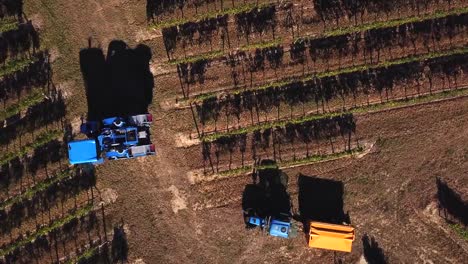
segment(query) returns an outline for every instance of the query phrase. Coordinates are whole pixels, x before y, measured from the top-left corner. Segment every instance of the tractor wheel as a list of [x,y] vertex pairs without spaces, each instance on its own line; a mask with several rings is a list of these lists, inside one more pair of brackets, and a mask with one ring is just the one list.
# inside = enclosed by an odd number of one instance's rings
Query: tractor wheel
[[123,126],[124,122],[122,120],[118,119],[116,119],[113,123],[113,124],[115,127],[119,127],[119,128]]

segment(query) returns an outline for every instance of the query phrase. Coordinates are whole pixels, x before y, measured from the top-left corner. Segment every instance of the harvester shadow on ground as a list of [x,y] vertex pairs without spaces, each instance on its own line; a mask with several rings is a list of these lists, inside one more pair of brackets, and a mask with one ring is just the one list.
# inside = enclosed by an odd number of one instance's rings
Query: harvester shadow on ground
[[384,264],[388,262],[386,257],[382,248],[380,248],[374,237],[369,237],[366,233],[362,238],[363,248],[363,252],[366,262],[370,264]]
[[437,196],[439,204],[439,210],[441,209],[443,210],[445,219],[449,220],[447,213],[449,214],[459,221],[466,227],[468,224],[468,202],[463,201],[462,197],[451,188],[441,179],[438,177],[436,178],[437,192]]
[[139,45],[133,49],[128,47],[125,42],[119,40],[115,40],[109,43],[108,51],[105,57],[102,48],[92,48],[90,40],[89,47],[80,51],[80,65],[85,85],[88,107],[88,120],[99,120],[103,118],[114,116],[124,116],[147,113],[149,104],[152,102],[154,82],[153,76],[150,70],[149,65],[152,55],[151,49],[145,45]]
[[345,214],[343,210],[343,199],[344,187],[342,182],[303,175],[301,174],[298,178],[298,184],[299,192],[298,196],[299,208],[299,215],[298,220],[302,221],[304,228],[304,232],[308,235],[311,221],[315,221],[336,224],[350,223],[349,215]]
[[[280,219],[291,216],[291,204],[290,197],[287,191],[288,176],[283,172],[276,168],[267,168],[256,171],[253,179],[255,183],[246,185],[242,198],[242,208],[244,212],[244,217],[246,218],[250,216],[257,216],[261,218],[271,217],[276,219]],[[252,227],[245,218],[247,228]]]

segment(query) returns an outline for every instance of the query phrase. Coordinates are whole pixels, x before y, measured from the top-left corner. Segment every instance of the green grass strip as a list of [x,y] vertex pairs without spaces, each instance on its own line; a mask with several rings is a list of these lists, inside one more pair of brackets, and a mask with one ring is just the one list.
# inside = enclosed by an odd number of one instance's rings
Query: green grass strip
[[460,237],[466,241],[468,241],[468,230],[459,224],[450,224],[450,226]]
[[32,198],[36,194],[45,190],[50,186],[58,182],[67,177],[71,176],[71,171],[68,169],[65,170],[58,173],[58,174],[51,178],[49,178],[41,182],[26,190],[25,192],[6,200],[0,204],[0,209],[4,209],[9,206],[13,204],[24,200],[28,200]]
[[395,108],[417,104],[430,102],[436,100],[445,99],[454,97],[468,95],[468,88],[440,92],[438,93],[418,96],[413,98],[403,99],[374,104],[367,106],[363,106],[352,108],[347,111],[341,112],[336,112],[317,114],[307,116],[295,119],[270,122],[232,130],[228,132],[217,132],[205,136],[200,139],[204,142],[212,142],[224,137],[232,137],[238,135],[250,133],[276,127],[284,127],[288,124],[300,124],[309,121],[338,116],[344,114],[356,114]]
[[228,15],[233,15],[241,13],[250,11],[256,8],[262,8],[273,4],[268,2],[264,2],[266,3],[261,3],[257,5],[256,3],[251,3],[230,8],[220,11],[203,12],[195,16],[191,19],[185,18],[173,19],[156,23],[149,25],[150,29],[159,29],[166,28],[174,26],[178,26],[185,23],[190,22],[198,22],[205,19],[215,18],[219,16]]
[[[324,155],[314,155],[300,159],[286,161],[271,165],[263,165],[254,167],[258,170],[267,169],[274,169],[278,168],[280,169],[289,167],[294,166],[306,165],[310,164],[329,160],[341,158],[357,154],[362,152],[365,150],[361,147],[357,147],[349,151],[338,152],[336,153]],[[219,175],[222,176],[231,176],[248,173],[248,172],[253,170],[254,166],[249,165],[238,168],[221,172]]]
[[7,64],[0,67],[0,77],[10,74],[23,69],[24,68],[32,64],[37,61],[37,57],[33,57],[31,58],[26,58],[11,60],[7,62]]
[[[217,51],[213,51],[206,53],[179,59],[172,60],[167,63],[170,65],[177,65],[183,63],[191,63],[199,61],[204,59],[209,60],[213,60],[224,57],[224,52],[221,50],[215,50]],[[276,46],[281,44],[282,43],[282,39],[281,38],[277,38],[277,39],[270,41],[253,44],[244,46],[239,49],[242,51],[247,51],[257,49],[263,49]]]
[[51,224],[49,226],[43,227],[38,230],[34,233],[19,241],[9,245],[0,250],[0,257],[8,254],[12,252],[16,249],[22,247],[38,238],[38,237],[49,234],[50,232],[62,227],[66,224],[70,223],[74,219],[79,218],[88,214],[92,211],[93,205],[89,203],[88,205],[79,209],[72,214],[68,215],[61,219],[55,221]]
[[354,148],[350,151],[346,151],[340,152],[324,155],[313,155],[302,159],[290,160],[285,162],[281,162],[279,163],[280,167],[288,167],[302,165],[319,162],[323,161],[328,160],[336,159],[352,155],[358,154],[364,151],[364,148],[360,147],[355,147],[357,148]]
[[31,151],[48,143],[54,139],[60,136],[63,132],[56,130],[51,131],[45,132],[39,135],[34,141],[34,142],[28,144],[22,147],[19,151],[7,153],[0,158],[0,166],[2,166],[6,164],[15,158],[20,157],[22,157]]
[[19,25],[19,22],[17,18],[15,17],[8,17],[10,18],[6,18],[0,21],[0,33],[2,33],[18,29]]
[[82,262],[91,258],[96,255],[99,249],[99,247],[93,247],[88,249],[80,255],[78,256],[74,259],[68,261],[64,264],[86,263],[88,262]]
[[[348,67],[337,70],[324,72],[316,74],[311,74],[301,79],[294,78],[290,78],[273,82],[272,83],[249,89],[249,91],[253,91],[271,89],[287,85],[297,81],[305,82],[315,78],[322,78],[335,76],[343,74],[360,72],[368,70],[382,68],[410,63],[420,61],[456,55],[459,55],[468,53],[468,47],[463,47],[449,50],[433,52],[421,55],[414,55],[394,60],[381,62],[375,65],[363,65]],[[191,103],[203,103],[203,101],[217,97],[217,93],[212,93],[208,94],[201,94],[194,97],[194,98],[188,101]],[[234,95],[243,93],[245,89],[237,89],[230,93]]]
[[280,45],[283,41],[282,42],[282,38],[276,38],[276,39],[269,41],[263,41],[259,43],[256,43],[242,46],[240,49],[242,51],[247,51],[259,49],[263,49]]
[[219,50],[215,51],[213,51],[208,53],[202,54],[197,55],[188,57],[169,61],[168,64],[171,65],[176,65],[184,63],[191,63],[199,61],[204,59],[209,60],[219,57],[223,55],[223,51]]
[[15,115],[28,108],[43,101],[44,99],[44,95],[41,90],[37,90],[32,93],[32,94],[25,98],[20,100],[20,102],[9,106],[6,110],[0,112],[0,120],[4,120]]
[[368,106],[362,107],[357,107],[352,109],[351,108],[349,112],[357,114],[375,111],[378,111],[395,108],[409,106],[416,104],[428,103],[432,101],[458,97],[459,96],[464,96],[468,95],[468,86],[460,89],[440,92],[430,95],[430,94],[418,96],[412,98],[396,100],[382,103],[374,104]]

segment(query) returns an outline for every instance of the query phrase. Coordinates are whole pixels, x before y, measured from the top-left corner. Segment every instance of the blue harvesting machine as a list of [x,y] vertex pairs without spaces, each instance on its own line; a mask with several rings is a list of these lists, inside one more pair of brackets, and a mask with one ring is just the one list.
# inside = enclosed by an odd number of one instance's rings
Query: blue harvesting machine
[[105,159],[112,160],[133,158],[151,155],[156,155],[155,146],[151,143],[150,136],[150,125],[152,121],[152,114],[142,114],[124,118],[120,117],[112,117],[104,119],[100,122],[92,121],[83,122],[80,128],[80,132],[87,135],[88,139],[68,142],[68,148],[69,160],[71,164],[84,164],[86,163],[99,164],[103,163]]

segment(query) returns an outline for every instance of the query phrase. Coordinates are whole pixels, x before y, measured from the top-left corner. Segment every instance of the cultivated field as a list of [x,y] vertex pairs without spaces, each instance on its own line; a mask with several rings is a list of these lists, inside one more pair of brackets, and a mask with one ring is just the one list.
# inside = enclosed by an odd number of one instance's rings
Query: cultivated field
[[[136,263],[464,263],[468,254],[468,47],[468,3],[463,0],[354,0],[226,1],[220,0],[148,1],[118,1],[24,0],[24,6],[12,0],[0,2],[0,134],[0,224],[0,263],[108,263],[120,261]],[[99,166],[69,166],[66,145],[69,140],[83,138],[78,132],[82,117],[92,118],[146,112],[153,113],[152,138],[158,152],[156,156],[133,160],[111,161]],[[246,229],[242,212],[255,199],[255,170],[266,169],[264,161],[274,161],[287,183],[282,198],[290,207],[298,236],[289,240],[271,237],[257,229]],[[309,220],[351,223],[357,230],[352,253],[341,253],[307,248],[306,229]]]

